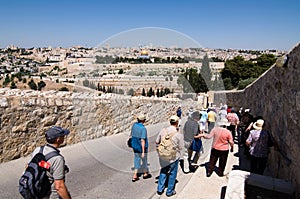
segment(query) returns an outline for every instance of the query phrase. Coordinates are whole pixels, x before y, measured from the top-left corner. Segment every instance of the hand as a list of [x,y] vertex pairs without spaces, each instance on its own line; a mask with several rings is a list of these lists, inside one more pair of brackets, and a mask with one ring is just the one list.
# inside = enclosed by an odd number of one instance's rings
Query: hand
[[232,147],[230,150],[230,152],[233,152],[234,151]]
[[145,157],[145,153],[143,151],[141,154],[141,158],[144,158]]
[[65,173],[68,173],[69,172],[69,168],[66,164],[64,168],[65,168]]

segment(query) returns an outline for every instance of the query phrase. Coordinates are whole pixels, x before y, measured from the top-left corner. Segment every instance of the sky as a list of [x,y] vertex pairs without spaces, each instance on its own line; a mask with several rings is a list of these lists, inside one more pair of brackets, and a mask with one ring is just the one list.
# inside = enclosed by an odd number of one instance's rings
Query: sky
[[300,40],[300,0],[294,0],[183,0],[154,0],[148,1],[124,0],[33,0],[0,0],[0,49],[12,45],[28,48],[33,47],[68,47],[75,46],[94,47],[102,45],[125,47],[141,45],[188,47],[199,47],[225,49],[239,49],[262,50],[268,49],[285,50],[291,50]]

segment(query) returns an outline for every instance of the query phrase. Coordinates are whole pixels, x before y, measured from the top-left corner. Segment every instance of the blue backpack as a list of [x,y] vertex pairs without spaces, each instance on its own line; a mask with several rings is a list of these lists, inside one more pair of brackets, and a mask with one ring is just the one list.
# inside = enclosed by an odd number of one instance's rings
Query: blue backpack
[[19,193],[26,199],[38,199],[42,198],[48,194],[50,193],[51,187],[47,173],[50,169],[50,165],[47,161],[51,158],[60,154],[56,151],[51,152],[45,155],[43,155],[43,151],[44,147],[43,145],[40,149],[39,153],[38,153],[32,158],[27,167],[25,171],[19,180]]

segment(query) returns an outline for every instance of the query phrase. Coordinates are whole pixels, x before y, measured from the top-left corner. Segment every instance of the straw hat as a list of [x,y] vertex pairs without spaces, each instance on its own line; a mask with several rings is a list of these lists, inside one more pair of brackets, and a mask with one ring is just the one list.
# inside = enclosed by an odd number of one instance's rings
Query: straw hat
[[253,128],[257,130],[261,130],[263,126],[264,122],[264,120],[260,119],[258,120],[253,124]]

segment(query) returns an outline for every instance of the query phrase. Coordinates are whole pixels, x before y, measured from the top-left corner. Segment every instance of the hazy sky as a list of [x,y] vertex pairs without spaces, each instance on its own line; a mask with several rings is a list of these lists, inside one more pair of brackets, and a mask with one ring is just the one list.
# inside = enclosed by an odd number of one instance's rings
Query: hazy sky
[[294,0],[187,0],[183,1],[165,0],[138,1],[134,0],[103,0],[15,0],[0,0],[0,49],[12,44],[21,47],[43,47],[47,46],[58,47],[68,47],[77,45],[92,47],[107,43],[111,45],[127,46],[131,45],[152,43],[154,45],[188,47],[192,43],[202,47],[215,48],[250,49],[258,50],[263,49],[270,49],[289,50],[300,41],[300,0]]

